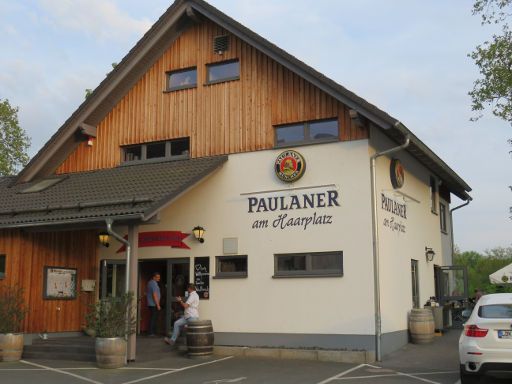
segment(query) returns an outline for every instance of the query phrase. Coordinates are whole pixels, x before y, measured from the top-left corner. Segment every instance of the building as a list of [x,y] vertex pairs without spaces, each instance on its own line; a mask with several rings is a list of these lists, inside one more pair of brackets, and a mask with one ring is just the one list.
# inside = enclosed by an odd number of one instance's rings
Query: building
[[[451,264],[451,240],[450,195],[469,201],[470,186],[398,120],[293,57],[201,0],[177,0],[16,177],[0,178],[0,284],[22,284],[31,310],[23,325],[26,333],[80,331],[88,304],[102,296],[133,290],[143,299],[145,284],[154,270],[162,273],[166,308],[160,330],[167,333],[175,316],[174,296],[182,295],[186,281],[196,281],[201,297],[201,316],[213,320],[216,344],[362,349],[376,352],[377,358],[407,343],[407,316],[411,308],[422,305],[432,296],[439,296],[435,270]],[[143,300],[140,305],[140,332],[145,332],[148,317]],[[98,234],[110,233],[109,248],[99,243]],[[205,229],[202,243],[192,235],[193,229]]]

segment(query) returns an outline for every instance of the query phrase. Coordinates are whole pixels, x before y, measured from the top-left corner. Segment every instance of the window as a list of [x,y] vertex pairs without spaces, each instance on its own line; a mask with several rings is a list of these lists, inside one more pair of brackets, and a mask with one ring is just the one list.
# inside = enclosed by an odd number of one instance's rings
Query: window
[[431,205],[431,212],[437,214],[438,189],[437,180],[433,177],[431,175],[430,180],[430,185]]
[[197,70],[194,66],[194,68],[189,68],[168,72],[168,76],[167,91],[174,91],[184,89],[193,88],[197,86]]
[[176,159],[187,158],[189,155],[189,146],[190,148],[189,138],[180,138],[180,139],[142,144],[127,146],[122,148],[124,162],[146,161],[157,160]]
[[247,261],[247,255],[239,255],[235,256],[216,256],[216,273],[215,278],[234,278],[247,277],[248,268]]
[[482,318],[506,319],[512,319],[512,304],[493,304],[491,305],[485,305],[480,307],[478,311],[478,316]]
[[418,260],[411,259],[411,268],[412,290],[412,302],[413,308],[420,308],[419,295],[419,283],[418,264]]
[[442,203],[441,202],[439,206],[440,222],[440,228],[442,232],[446,234],[447,232],[447,222],[446,209],[446,205]]
[[239,61],[237,58],[236,60],[212,64],[207,64],[207,83],[209,84],[227,81],[234,80],[238,80],[240,75],[240,70]]
[[276,147],[324,142],[338,141],[339,135],[338,119],[327,120],[313,121],[296,124],[277,126],[275,129],[275,139]]
[[300,253],[292,254],[274,254],[274,262],[275,272],[274,277],[308,277],[339,276],[343,276],[343,251],[335,252]]
[[1,279],[5,278],[6,266],[6,255],[0,255],[0,279]]

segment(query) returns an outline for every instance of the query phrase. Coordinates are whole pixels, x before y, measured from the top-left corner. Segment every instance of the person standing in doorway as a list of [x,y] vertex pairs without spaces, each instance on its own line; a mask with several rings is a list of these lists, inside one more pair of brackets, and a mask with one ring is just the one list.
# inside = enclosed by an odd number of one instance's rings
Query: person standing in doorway
[[161,277],[159,272],[154,272],[150,281],[148,282],[146,291],[147,305],[150,312],[150,323],[149,327],[148,336],[155,336],[156,332],[156,327],[159,311],[161,310],[160,301],[161,295],[159,283]]
[[184,303],[181,297],[177,297],[177,301],[184,309],[184,315],[179,319],[175,321],[171,338],[165,337],[164,340],[168,345],[174,346],[183,326],[185,326],[190,320],[199,320],[199,297],[196,291],[195,285],[191,283],[187,286],[188,297]]

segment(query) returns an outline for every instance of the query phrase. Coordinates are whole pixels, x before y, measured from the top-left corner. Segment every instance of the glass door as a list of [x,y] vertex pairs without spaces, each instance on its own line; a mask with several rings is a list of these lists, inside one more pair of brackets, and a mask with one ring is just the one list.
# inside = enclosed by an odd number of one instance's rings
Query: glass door
[[178,302],[176,298],[179,296],[184,298],[188,283],[190,282],[190,259],[167,259],[167,285],[168,289],[167,302],[167,308],[171,308],[166,313],[167,334],[171,332],[171,327],[177,319],[181,317],[183,313],[183,307]]

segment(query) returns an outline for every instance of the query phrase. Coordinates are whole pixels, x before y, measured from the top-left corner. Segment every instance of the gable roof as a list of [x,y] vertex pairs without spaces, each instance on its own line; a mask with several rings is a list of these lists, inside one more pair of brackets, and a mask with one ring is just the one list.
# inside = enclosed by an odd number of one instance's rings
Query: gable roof
[[205,17],[216,23],[243,41],[257,49],[285,67],[303,78],[334,98],[364,116],[376,125],[389,137],[400,145],[408,135],[411,143],[407,149],[416,159],[443,180],[444,185],[453,193],[464,200],[468,200],[471,187],[442,160],[420,140],[401,122],[291,55],[202,0],[177,0],[170,7],[83,103],[51,138],[18,175],[17,182],[27,182],[36,178],[50,175],[61,163],[85,138],[82,132],[84,125],[96,126],[163,53],[168,47],[187,27]]
[[222,165],[228,159],[227,155],[214,157],[136,164],[107,169],[50,177],[59,180],[57,183],[41,191],[32,193],[23,193],[27,189],[35,186],[39,181],[11,186],[12,177],[0,178],[0,228],[26,227],[73,224],[102,224],[107,217],[119,221],[135,220],[140,221],[147,221],[164,207],[171,203],[184,192],[196,185]]

